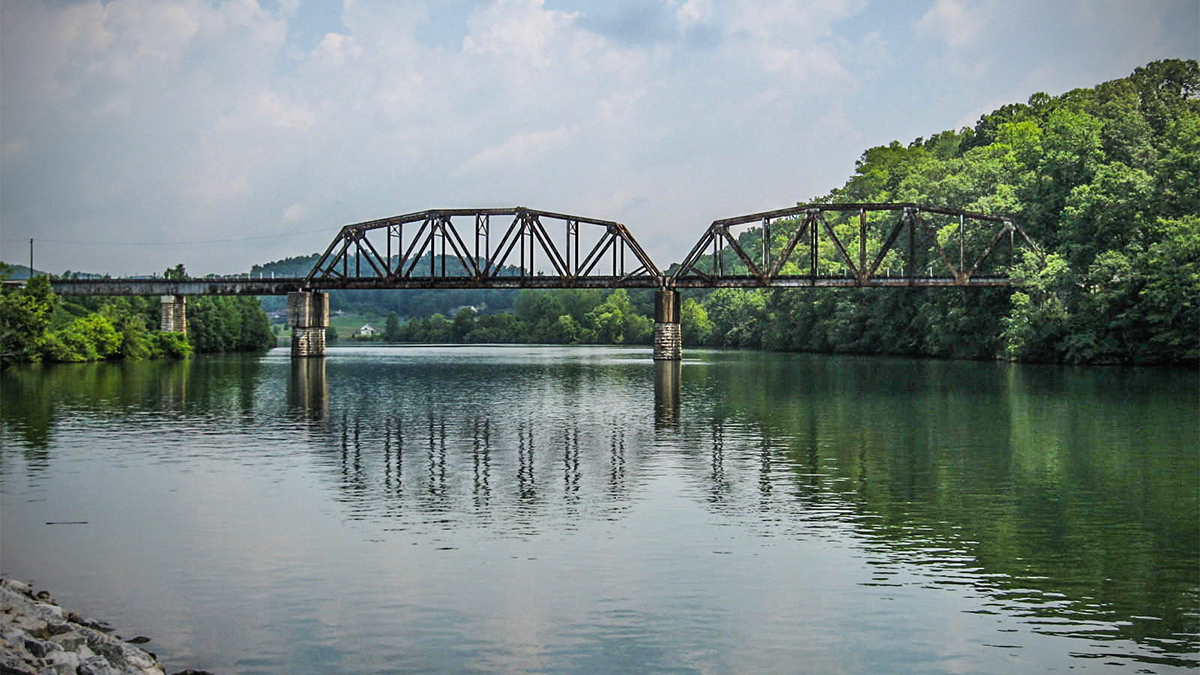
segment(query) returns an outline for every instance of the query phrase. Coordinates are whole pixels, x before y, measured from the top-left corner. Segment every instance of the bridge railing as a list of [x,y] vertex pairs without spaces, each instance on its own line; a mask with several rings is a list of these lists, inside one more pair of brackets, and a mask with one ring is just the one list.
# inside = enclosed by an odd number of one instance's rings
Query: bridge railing
[[907,203],[854,203],[846,204],[808,204],[714,221],[668,280],[668,287],[946,286],[1008,285],[1007,268],[1013,263],[1019,247],[1038,248],[1010,217]]

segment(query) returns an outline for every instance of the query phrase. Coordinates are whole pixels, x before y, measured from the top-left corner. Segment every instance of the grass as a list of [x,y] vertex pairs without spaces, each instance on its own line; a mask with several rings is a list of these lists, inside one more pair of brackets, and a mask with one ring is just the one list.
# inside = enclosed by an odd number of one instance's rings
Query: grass
[[[365,314],[347,313],[340,315],[334,315],[330,317],[330,324],[337,332],[339,339],[347,339],[356,334],[363,325],[368,323],[379,332],[383,331],[386,325],[386,316],[371,313]],[[290,339],[291,333],[290,327],[285,325],[278,337]]]

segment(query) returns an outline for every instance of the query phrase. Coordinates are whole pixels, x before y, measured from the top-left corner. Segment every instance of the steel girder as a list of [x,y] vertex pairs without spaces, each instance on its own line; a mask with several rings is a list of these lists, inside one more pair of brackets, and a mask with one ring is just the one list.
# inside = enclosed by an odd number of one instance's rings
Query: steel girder
[[[1040,250],[1011,218],[955,209],[904,203],[852,203],[844,204],[808,204],[714,221],[678,268],[667,278],[666,287],[888,287],[1003,286],[1009,283],[1007,275],[990,268],[988,264],[1006,239],[1011,258],[1019,243],[1042,257]],[[759,244],[748,250],[730,228],[753,229],[758,228]],[[949,217],[951,222],[937,230],[929,219]],[[945,248],[958,248],[957,263]],[[906,232],[907,244],[897,243]]]
[[623,223],[615,222],[517,207],[497,209],[454,209],[430,210],[344,226],[306,278],[306,284],[315,288],[496,288],[659,287],[664,277]]

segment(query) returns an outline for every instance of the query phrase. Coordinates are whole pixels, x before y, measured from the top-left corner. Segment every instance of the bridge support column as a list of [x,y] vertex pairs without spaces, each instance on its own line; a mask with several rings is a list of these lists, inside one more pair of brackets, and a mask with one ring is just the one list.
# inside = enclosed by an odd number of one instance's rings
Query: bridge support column
[[674,290],[661,289],[655,293],[655,322],[653,344],[653,359],[658,360],[668,360],[677,361],[682,359],[682,336],[680,318],[680,302],[679,293]]
[[325,330],[328,324],[328,293],[301,291],[288,293],[288,308],[289,324],[292,330],[291,354],[292,358],[303,357],[323,357],[326,353]]
[[176,295],[162,295],[160,299],[160,329],[164,332],[174,332],[187,333],[186,296]]

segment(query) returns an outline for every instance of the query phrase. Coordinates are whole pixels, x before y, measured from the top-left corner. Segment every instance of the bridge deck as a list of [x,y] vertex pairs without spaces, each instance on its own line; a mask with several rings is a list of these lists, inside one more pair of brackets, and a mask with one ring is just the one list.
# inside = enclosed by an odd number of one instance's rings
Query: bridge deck
[[[302,290],[461,289],[661,288],[667,287],[666,279],[635,277],[625,279],[610,277],[569,278],[549,276],[495,277],[478,280],[465,277],[429,277],[400,280],[364,279],[336,280],[307,280],[301,277],[265,279],[230,278],[185,280],[132,279],[52,280],[51,287],[59,295],[82,296],[124,296],[281,295]],[[931,287],[995,287],[1010,285],[1010,279],[1001,277],[974,277],[962,283],[952,277],[873,277],[862,283],[851,277],[777,277],[764,284],[754,276],[728,276],[709,280],[692,278],[676,279],[673,288],[810,288],[857,287],[880,288]],[[21,286],[23,281],[6,281],[5,286]]]

